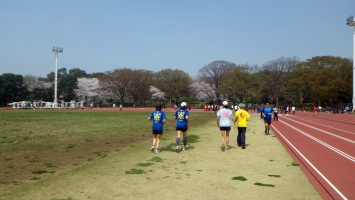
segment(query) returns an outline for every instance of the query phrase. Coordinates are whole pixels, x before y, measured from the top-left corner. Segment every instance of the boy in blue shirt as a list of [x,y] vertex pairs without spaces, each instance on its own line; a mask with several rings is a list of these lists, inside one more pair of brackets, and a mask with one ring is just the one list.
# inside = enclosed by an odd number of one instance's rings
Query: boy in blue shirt
[[264,121],[265,125],[265,134],[267,134],[268,136],[270,128],[271,124],[273,109],[274,108],[271,108],[268,102],[264,105],[266,106],[263,108]]
[[190,111],[186,110],[187,105],[186,102],[182,102],[181,104],[181,108],[175,112],[174,119],[175,117],[176,123],[177,136],[176,139],[176,152],[179,152],[180,150],[180,145],[179,147],[181,137],[183,137],[183,142],[184,146],[182,150],[186,150],[187,144],[187,136],[188,122],[189,112]]
[[151,151],[154,151],[155,149],[155,153],[159,153],[160,151],[159,144],[160,146],[160,137],[163,133],[163,124],[164,124],[166,120],[166,116],[164,112],[161,111],[162,107],[159,103],[157,106],[156,104],[156,111],[152,112],[149,117],[148,120],[153,120],[152,125],[153,143],[151,149]]

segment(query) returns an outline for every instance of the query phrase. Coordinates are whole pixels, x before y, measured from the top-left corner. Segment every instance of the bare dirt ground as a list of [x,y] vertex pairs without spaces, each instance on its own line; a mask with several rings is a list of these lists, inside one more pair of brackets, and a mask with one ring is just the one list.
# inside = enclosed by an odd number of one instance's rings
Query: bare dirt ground
[[[0,199],[8,200],[15,199],[31,199],[36,200],[47,199],[73,199],[164,199],[322,199],[291,157],[273,135],[264,136],[262,122],[258,116],[252,116],[247,133],[247,146],[245,150],[233,147],[226,152],[221,152],[220,147],[219,133],[214,120],[202,127],[195,128],[191,127],[188,132],[194,140],[190,145],[189,150],[178,153],[173,151],[173,146],[175,135],[170,134],[162,142],[162,151],[159,155],[149,151],[150,141],[145,141],[135,146],[124,148],[120,151],[111,153],[106,157],[81,165],[70,171],[59,173],[47,180],[40,180],[20,185],[16,190],[8,191],[0,195]],[[230,145],[235,146],[236,130],[232,128]]]

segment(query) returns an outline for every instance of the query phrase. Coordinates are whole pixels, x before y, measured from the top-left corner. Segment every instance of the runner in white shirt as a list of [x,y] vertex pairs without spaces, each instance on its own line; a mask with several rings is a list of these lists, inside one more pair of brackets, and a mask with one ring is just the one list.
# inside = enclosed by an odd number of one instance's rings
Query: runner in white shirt
[[227,101],[223,101],[222,103],[223,107],[217,113],[217,125],[220,129],[221,133],[221,142],[222,140],[221,150],[224,151],[228,149],[229,139],[229,133],[231,129],[232,113],[233,112],[229,109],[228,108],[228,103]]

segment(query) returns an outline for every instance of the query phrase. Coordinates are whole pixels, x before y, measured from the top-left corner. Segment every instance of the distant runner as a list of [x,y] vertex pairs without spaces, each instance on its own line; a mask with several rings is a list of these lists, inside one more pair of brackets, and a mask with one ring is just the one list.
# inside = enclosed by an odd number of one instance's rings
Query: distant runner
[[274,106],[273,110],[274,116],[273,120],[276,121],[278,121],[278,107],[276,106]]
[[266,106],[263,108],[264,121],[265,127],[265,134],[268,135],[269,133],[270,128],[271,124],[272,116],[273,109],[270,106],[268,102],[264,105]]
[[236,121],[237,123],[238,130],[237,143],[238,147],[242,147],[242,149],[245,149],[246,147],[246,137],[247,121],[249,120],[250,116],[248,112],[244,110],[242,106],[239,107],[241,107],[240,109],[236,111],[235,115],[236,117],[234,121],[234,127],[236,127]]
[[228,150],[229,138],[229,133],[231,129],[232,112],[229,108],[228,110],[228,104],[227,100],[222,102],[223,108],[218,111],[217,114],[217,125],[219,128],[221,132],[221,142],[222,140],[221,149],[223,151]]
[[159,153],[160,151],[159,144],[160,146],[160,137],[163,133],[163,124],[164,124],[166,120],[166,116],[164,112],[161,111],[162,107],[159,103],[157,106],[156,104],[156,111],[152,112],[149,117],[148,120],[152,120],[152,128],[153,140],[152,144],[151,151],[155,151],[155,153]]
[[176,119],[176,129],[177,133],[176,142],[176,152],[179,152],[180,150],[180,142],[181,138],[183,138],[183,142],[184,146],[183,146],[182,150],[186,150],[187,146],[187,134],[188,124],[189,112],[190,111],[186,110],[187,106],[186,102],[182,102],[181,104],[181,108],[175,112],[174,118]]

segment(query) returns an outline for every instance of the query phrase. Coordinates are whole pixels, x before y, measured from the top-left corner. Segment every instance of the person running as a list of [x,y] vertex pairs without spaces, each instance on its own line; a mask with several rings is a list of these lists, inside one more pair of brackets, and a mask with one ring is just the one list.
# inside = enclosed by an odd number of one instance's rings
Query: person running
[[273,110],[274,116],[273,120],[276,121],[278,121],[278,107],[276,106],[274,106]]
[[265,134],[267,135],[269,134],[270,126],[271,126],[272,114],[273,110],[270,106],[268,102],[265,105],[264,109],[263,110],[264,119],[265,129]]
[[293,105],[291,109],[292,111],[292,115],[295,115],[295,106]]
[[241,108],[237,110],[235,114],[234,127],[236,127],[236,122],[237,124],[238,130],[237,143],[238,147],[242,147],[242,149],[245,149],[246,147],[246,135],[247,123],[250,117],[249,113],[245,110],[244,110],[242,106],[239,107]]
[[160,137],[163,133],[163,125],[166,121],[166,117],[165,113],[161,111],[162,107],[161,104],[157,104],[156,107],[156,111],[152,112],[149,117],[148,120],[152,120],[152,128],[153,140],[152,144],[151,151],[155,151],[155,153],[159,153],[160,151],[159,144],[160,146]]
[[219,128],[221,132],[221,142],[222,140],[221,150],[224,151],[228,150],[229,138],[229,133],[231,129],[231,122],[232,112],[229,108],[228,110],[228,104],[227,100],[222,102],[223,108],[218,111],[217,114],[217,125]]
[[181,103],[181,108],[175,112],[174,119],[175,117],[176,123],[176,129],[177,133],[176,142],[176,152],[179,152],[180,150],[180,141],[182,137],[183,139],[183,146],[182,150],[186,150],[187,148],[187,133],[188,125],[189,111],[186,109],[187,107],[186,101]]

